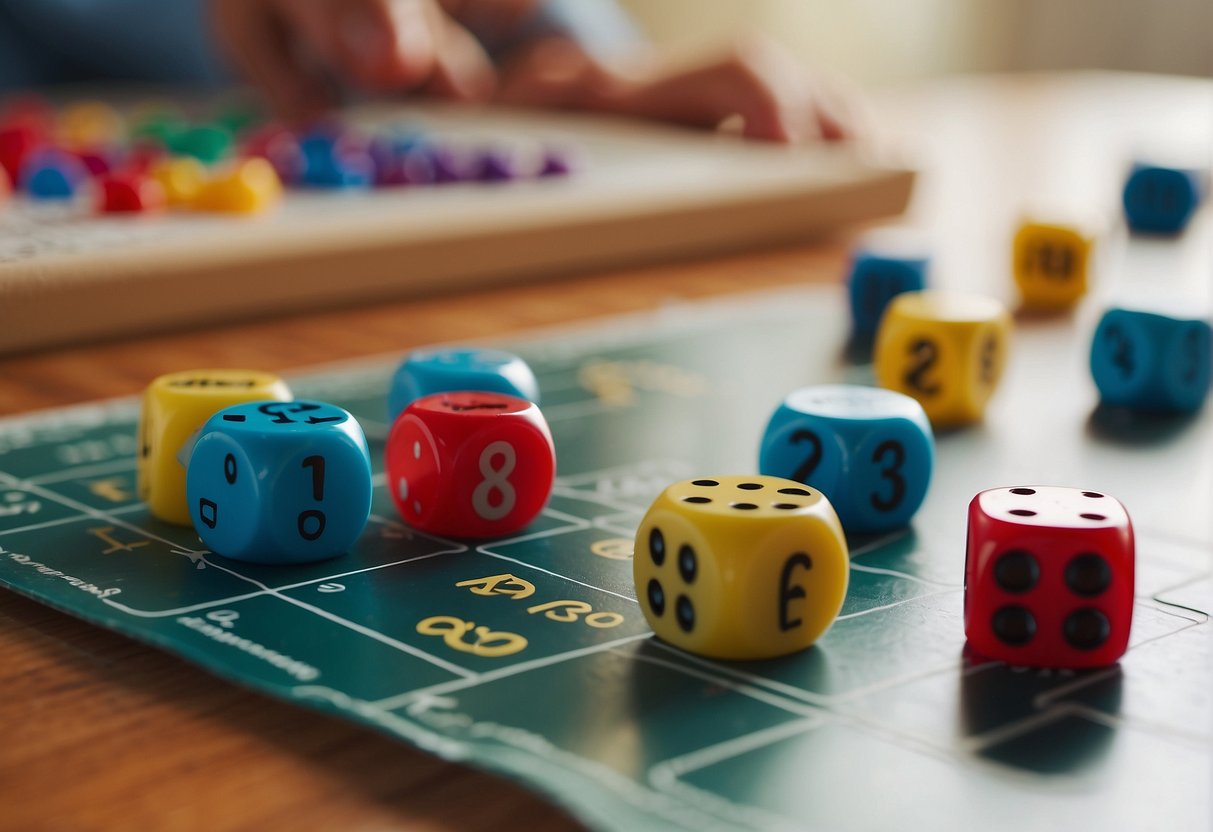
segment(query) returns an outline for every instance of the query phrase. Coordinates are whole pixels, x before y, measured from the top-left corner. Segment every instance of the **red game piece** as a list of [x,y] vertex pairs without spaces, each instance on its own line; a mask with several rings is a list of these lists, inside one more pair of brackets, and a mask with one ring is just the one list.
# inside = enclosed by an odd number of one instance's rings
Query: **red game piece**
[[18,181],[20,172],[28,155],[43,144],[43,134],[36,128],[26,123],[16,123],[0,129],[0,164],[13,182]]
[[76,155],[84,165],[92,176],[99,177],[111,172],[115,168],[112,154],[102,149],[75,150]]
[[123,213],[156,212],[163,210],[167,202],[164,190],[160,183],[149,177],[139,174],[118,173],[105,175],[98,179],[99,195],[98,210],[104,213]]
[[502,394],[474,392],[438,393],[415,400],[394,423],[387,443],[386,462],[389,491],[402,517],[410,525],[427,533],[464,538],[483,538],[509,534],[529,524],[546,503],[552,488],[555,470],[555,454],[550,431],[538,407],[529,401]]
[[1060,487],[1034,486],[992,489],[979,493],[970,504],[966,561],[964,617],[967,642],[977,652],[1012,665],[1059,668],[1087,668],[1113,665],[1126,650],[1133,611],[1134,575],[1134,535],[1129,515],[1117,500],[1099,492]]

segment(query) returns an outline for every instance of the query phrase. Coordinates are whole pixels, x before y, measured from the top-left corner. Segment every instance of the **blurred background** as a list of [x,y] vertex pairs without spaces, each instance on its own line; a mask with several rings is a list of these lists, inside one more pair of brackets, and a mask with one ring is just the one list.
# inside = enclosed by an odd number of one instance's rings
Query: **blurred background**
[[806,59],[871,85],[957,72],[1101,68],[1213,77],[1213,2],[1209,0],[907,0],[650,0],[623,0],[635,18],[656,41],[680,52],[697,51],[751,29],[764,31]]

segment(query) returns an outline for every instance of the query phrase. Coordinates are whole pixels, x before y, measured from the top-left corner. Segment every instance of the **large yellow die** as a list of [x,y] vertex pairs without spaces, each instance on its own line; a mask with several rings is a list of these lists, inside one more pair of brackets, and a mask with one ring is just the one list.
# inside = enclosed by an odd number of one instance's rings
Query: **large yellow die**
[[1022,223],[1014,236],[1012,250],[1012,271],[1025,308],[1053,311],[1066,309],[1076,304],[1086,294],[1088,283],[1088,261],[1092,241],[1076,229],[1068,226],[1028,220]]
[[848,583],[849,556],[843,531],[832,506],[820,492],[783,478],[753,475],[704,478],[671,484],[653,503],[638,529],[633,562],[635,585],[641,609],[657,635],[668,643],[701,655],[725,659],[757,659],[774,657],[807,648],[829,627],[840,611]]
[[290,400],[294,397],[286,384],[275,375],[258,371],[238,370],[195,370],[162,375],[155,379],[144,392],[138,430],[140,447],[137,469],[138,491],[153,515],[164,521],[184,525],[191,523],[186,497],[186,467],[180,457],[183,447],[216,411],[238,403],[263,400]]
[[888,306],[879,328],[874,352],[875,374],[880,386],[909,395],[919,401],[934,427],[948,428],[980,421],[988,401],[1002,376],[1009,347],[1011,320],[1006,308],[997,300],[981,296],[938,291],[926,291],[901,294]]

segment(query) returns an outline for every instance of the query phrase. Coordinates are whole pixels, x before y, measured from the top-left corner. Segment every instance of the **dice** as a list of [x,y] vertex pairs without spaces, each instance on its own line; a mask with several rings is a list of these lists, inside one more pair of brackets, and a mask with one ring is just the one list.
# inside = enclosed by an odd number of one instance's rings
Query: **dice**
[[853,254],[848,282],[852,325],[852,337],[858,343],[870,346],[882,317],[889,303],[896,295],[906,292],[923,290],[926,286],[929,263],[929,256],[925,242],[904,229],[886,229],[867,235]]
[[146,389],[143,395],[138,431],[140,448],[137,469],[138,492],[154,516],[167,522],[188,526],[191,521],[186,496],[186,462],[194,435],[216,411],[238,403],[268,399],[289,400],[293,398],[290,390],[282,380],[272,374],[246,370],[195,370],[166,374],[155,379]]
[[413,351],[400,366],[393,377],[388,397],[389,423],[393,422],[410,403],[421,397],[441,392],[474,391],[501,393],[539,403],[539,387],[534,373],[524,360],[504,351],[475,348],[442,348]]
[[981,296],[938,291],[909,292],[896,297],[886,311],[878,332],[874,353],[875,375],[881,387],[904,393],[919,401],[934,428],[950,428],[979,421],[1002,375],[1007,356],[1011,327],[1010,317],[1004,306],[994,299]]
[[1201,200],[1203,188],[1200,176],[1196,171],[1139,162],[1132,167],[1125,184],[1122,199],[1127,224],[1132,231],[1140,233],[1173,235],[1182,232]]
[[431,534],[464,538],[486,538],[507,535],[528,525],[548,501],[555,475],[555,453],[549,428],[537,406],[529,401],[500,393],[462,391],[425,396],[411,403],[393,424],[386,447],[387,484],[400,516],[412,527]]
[[1192,412],[1199,409],[1207,397],[1213,372],[1213,340],[1209,322],[1202,320],[1184,320],[1148,312],[1114,308],[1105,312],[1094,333],[1090,356],[1091,371],[1103,404],[1157,412]]
[[268,564],[306,563],[334,557],[347,551],[364,529],[370,514],[372,484],[368,446],[360,425],[346,410],[323,402],[296,400],[246,403],[228,407],[213,415],[204,425],[192,450],[187,471],[187,497],[192,521],[204,544],[213,551],[231,559]]
[[965,571],[964,619],[967,642],[977,653],[1018,666],[1077,669],[1105,666],[1116,662],[1127,648],[1133,608],[1134,578],[1134,534],[1128,513],[1117,500],[1101,492],[1059,487],[1032,486],[993,489],[979,493],[970,503]]
[[880,532],[906,525],[926,496],[934,461],[934,439],[926,414],[914,398],[889,390],[851,385],[823,385],[796,390],[788,395],[772,415],[761,442],[759,470],[762,474],[795,480],[825,493],[847,533]]
[[640,524],[634,546],[633,572],[639,604],[649,624],[661,639],[690,652],[719,659],[758,659],[775,657],[810,647],[837,617],[846,594],[849,565],[847,545],[835,511],[822,493],[787,479],[759,475],[702,478],[672,484],[655,500]]
[[1086,294],[1088,286],[1088,262],[1092,241],[1076,228],[1066,225],[1028,220],[1021,224],[1013,237],[1012,270],[1024,308],[1046,311],[1058,311],[1072,307]]

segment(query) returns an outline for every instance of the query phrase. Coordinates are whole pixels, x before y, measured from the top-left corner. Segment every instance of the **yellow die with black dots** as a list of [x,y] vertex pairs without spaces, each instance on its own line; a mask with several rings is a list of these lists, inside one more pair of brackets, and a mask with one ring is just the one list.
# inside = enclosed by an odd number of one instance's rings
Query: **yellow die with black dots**
[[641,609],[657,636],[670,644],[707,657],[726,659],[764,659],[799,651],[812,645],[837,617],[847,592],[849,562],[846,540],[835,511],[822,493],[791,480],[756,475],[701,478],[671,484],[653,503],[638,529],[633,562],[635,585]]
[[1012,265],[1013,274],[1025,308],[1046,311],[1057,311],[1072,307],[1086,294],[1088,283],[1088,262],[1092,241],[1073,226],[1027,220],[1020,225],[1013,238]]
[[138,492],[153,515],[164,521],[181,525],[190,525],[191,520],[186,497],[186,465],[181,454],[194,435],[215,412],[229,406],[246,402],[271,400],[288,401],[294,399],[290,389],[279,377],[266,372],[226,369],[203,369],[159,375],[144,391],[139,422],[139,454],[137,468]]
[[875,376],[880,386],[911,396],[920,403],[934,428],[950,428],[979,421],[1003,374],[1010,342],[1011,318],[1002,302],[984,296],[941,291],[923,291],[900,294],[889,304],[879,326],[874,353]]

